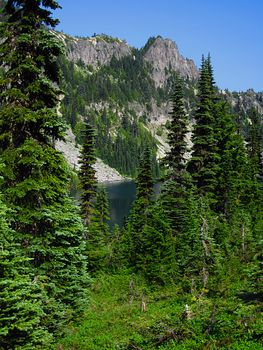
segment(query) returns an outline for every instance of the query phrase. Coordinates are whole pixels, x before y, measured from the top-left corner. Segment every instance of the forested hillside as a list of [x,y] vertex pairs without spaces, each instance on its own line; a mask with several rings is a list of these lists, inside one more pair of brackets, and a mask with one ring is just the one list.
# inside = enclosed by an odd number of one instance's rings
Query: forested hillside
[[[123,41],[103,35],[89,39],[88,45],[82,37],[80,44],[86,48],[98,42],[108,50],[100,55],[85,50],[86,62],[77,60],[72,50],[79,42],[71,45],[71,56],[66,56],[65,45],[67,37],[52,30],[57,24],[51,13],[60,6],[56,0],[9,0],[0,2],[4,8],[0,30],[1,41],[0,122],[0,350],[70,349],[91,350],[103,349],[116,350],[227,349],[262,350],[262,296],[263,162],[261,94],[250,91],[243,93],[222,92],[216,87],[210,55],[202,57],[200,71],[196,70],[191,60],[183,59],[171,41],[153,37],[142,50],[132,50]],[[136,184],[136,197],[129,216],[122,227],[109,228],[109,205],[105,188],[98,184],[94,167],[97,155],[126,174],[133,174]],[[63,140],[68,124],[72,127],[81,145],[80,168],[77,174],[82,194],[77,207],[69,193],[69,184],[73,175],[62,154],[54,148],[56,141]],[[164,144],[160,178],[156,156]],[[160,191],[154,192],[155,177],[159,177]],[[169,51],[174,52],[171,61],[163,59]],[[156,52],[160,52],[161,61],[152,62]],[[92,66],[86,63],[95,58],[97,63]],[[119,55],[111,58],[116,47]]]
[[[64,43],[66,50],[66,55],[60,58],[60,65],[62,69],[62,88],[65,94],[62,104],[62,114],[77,136],[77,141],[81,142],[80,135],[84,120],[87,116],[95,128],[97,136],[96,145],[97,155],[111,166],[116,168],[123,174],[134,177],[145,146],[150,145],[154,157],[161,158],[168,149],[167,142],[167,131],[166,127],[169,123],[170,97],[173,82],[177,75],[184,79],[184,103],[187,113],[189,126],[193,122],[196,100],[198,71],[191,60],[184,59],[180,54],[176,45],[171,40],[158,37],[149,39],[145,46],[139,50],[131,47],[121,40],[104,35],[95,35],[90,38],[74,38],[62,34],[58,34],[59,39]],[[227,90],[221,91],[217,89],[217,94],[229,103],[232,112],[236,117],[241,132],[247,138],[250,111],[254,106],[262,115],[263,109],[263,102],[262,93],[256,93],[252,90],[245,92],[231,92]],[[159,173],[157,162],[155,174]]]

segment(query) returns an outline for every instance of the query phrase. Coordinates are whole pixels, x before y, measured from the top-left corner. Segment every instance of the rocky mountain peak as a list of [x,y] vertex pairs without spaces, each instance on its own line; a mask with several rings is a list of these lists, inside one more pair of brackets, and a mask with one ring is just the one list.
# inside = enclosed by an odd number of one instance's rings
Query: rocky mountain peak
[[196,79],[198,78],[198,70],[195,65],[193,60],[185,58],[181,55],[175,42],[170,39],[165,39],[159,36],[154,39],[152,38],[146,45],[144,52],[144,59],[153,65],[153,78],[157,87],[162,87],[167,79],[167,78],[171,71],[175,71],[185,78]]
[[66,45],[66,50],[67,56],[71,61],[76,62],[81,59],[85,64],[90,65],[96,68],[97,66],[102,65],[109,64],[109,63],[114,55],[118,59],[119,59],[132,53],[132,49],[125,41],[102,34],[91,37],[85,38],[79,38],[67,37],[65,41]]
[[[152,65],[153,69],[152,73],[152,77],[155,83],[156,87],[163,87],[167,81],[172,71],[178,72],[182,77],[192,79],[198,79],[198,70],[193,61],[193,60],[185,58],[181,55],[175,42],[170,39],[165,39],[159,36],[158,37],[149,39],[145,46],[141,51],[144,60]],[[109,64],[114,55],[118,60],[126,56],[132,55],[134,48],[128,45],[126,41],[103,34],[85,38],[72,37],[59,33],[59,35],[64,42],[66,47],[66,52],[68,59],[74,62],[81,60],[86,64],[95,67]]]

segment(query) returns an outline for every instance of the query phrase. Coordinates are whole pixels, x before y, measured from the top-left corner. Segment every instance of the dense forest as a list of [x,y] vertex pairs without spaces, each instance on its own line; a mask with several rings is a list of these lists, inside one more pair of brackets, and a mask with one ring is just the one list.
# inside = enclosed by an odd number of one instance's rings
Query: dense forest
[[[191,157],[186,156],[189,152],[186,136],[189,124],[189,116],[186,110],[187,91],[186,82],[176,75],[170,83],[170,121],[167,125],[168,152],[162,161],[161,188],[159,195],[153,193],[154,180],[160,170],[156,158],[156,144],[143,123],[131,112],[117,122],[114,107],[82,120],[69,120],[69,116],[76,115],[90,103],[98,98],[97,91],[106,94],[104,79],[99,89],[96,73],[82,85],[87,100],[75,89],[74,76],[64,105],[60,106],[65,82],[61,82],[59,65],[66,71],[68,62],[61,63],[64,47],[52,30],[57,24],[51,13],[60,6],[56,0],[8,0],[2,3],[4,10],[0,27],[1,44],[0,125],[0,350],[65,349],[121,349],[125,350],[161,349],[262,349],[262,231],[263,225],[262,194],[263,171],[262,160],[262,116],[254,107],[248,111],[246,128],[240,128],[239,119],[215,86],[211,56],[203,58],[191,117],[193,121]],[[108,225],[109,207],[105,189],[98,184],[93,166],[98,154],[126,173],[136,176],[136,197],[130,214],[123,227],[116,226],[111,231]],[[55,149],[55,140],[63,140],[66,128],[65,120],[75,129],[82,147],[78,176],[82,190],[80,205],[76,206],[69,194],[69,183],[73,173],[61,153]],[[160,91],[149,91],[135,79],[134,67],[128,58],[118,62],[114,59],[107,68],[113,77],[126,74],[121,67],[128,66],[135,86],[127,86],[116,77],[116,81],[110,88],[118,95],[123,94],[123,105],[133,99],[136,90],[146,104],[152,93],[164,100]],[[110,128],[117,123],[122,125],[114,140],[110,137]],[[142,73],[146,82],[149,77],[141,64]],[[67,114],[68,108],[76,108],[76,113]],[[70,68],[66,74],[76,73]]]
[[[152,40],[150,40],[142,50],[133,49],[132,54],[117,60],[114,55],[108,65],[103,65],[96,69],[90,65],[86,65],[80,59],[75,63],[71,61],[64,55],[60,56],[59,63],[62,73],[61,87],[65,93],[65,97],[62,102],[61,111],[66,121],[71,127],[76,136],[77,142],[81,144],[81,131],[83,127],[83,120],[87,117],[94,128],[96,138],[95,148],[97,156],[124,175],[132,177],[136,177],[140,159],[145,149],[149,146],[152,152],[154,176],[158,178],[160,170],[156,158],[158,143],[149,129],[150,120],[148,116],[152,109],[153,100],[159,106],[164,103],[172,88],[172,82],[176,75],[173,71],[164,88],[156,88],[151,75],[153,67],[143,61],[143,53]],[[188,81],[184,86],[185,100],[190,115],[193,102],[195,100],[194,91],[195,81]],[[139,117],[136,113],[134,104],[145,107],[145,113]]]

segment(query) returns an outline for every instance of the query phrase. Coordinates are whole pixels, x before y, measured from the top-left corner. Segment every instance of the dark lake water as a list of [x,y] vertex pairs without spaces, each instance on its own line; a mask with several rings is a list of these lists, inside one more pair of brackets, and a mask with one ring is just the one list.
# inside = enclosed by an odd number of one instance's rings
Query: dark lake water
[[[136,191],[136,187],[134,181],[122,181],[124,182],[107,183],[103,185],[108,195],[110,215],[110,220],[109,224],[112,229],[116,223],[121,227],[123,224],[125,219],[129,214],[132,204],[135,198]],[[71,196],[75,199],[77,204],[79,203],[80,191],[76,190],[71,192]]]
[[104,185],[108,195],[110,210],[110,226],[112,227],[116,224],[122,226],[125,219],[128,215],[135,197],[136,188],[134,181],[124,181],[126,182],[108,183]]
[[[122,227],[125,220],[129,214],[133,202],[135,198],[136,190],[135,181],[122,181],[124,182],[107,183],[103,185],[105,188],[108,195],[110,214],[110,220],[109,224],[112,229],[116,223],[121,227]],[[74,197],[78,203],[80,195],[79,190],[70,194]],[[154,193],[157,194],[160,192],[160,183],[154,184]]]

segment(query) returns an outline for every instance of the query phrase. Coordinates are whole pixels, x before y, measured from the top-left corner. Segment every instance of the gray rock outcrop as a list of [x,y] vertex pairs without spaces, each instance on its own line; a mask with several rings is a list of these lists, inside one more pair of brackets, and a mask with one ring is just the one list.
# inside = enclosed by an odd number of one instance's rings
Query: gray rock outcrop
[[81,60],[87,65],[91,65],[95,68],[101,65],[109,64],[109,63],[114,55],[117,60],[132,53],[132,49],[126,42],[119,39],[114,40],[114,39],[108,41],[100,37],[93,37],[89,38],[75,38],[67,39],[66,44],[66,49],[67,57],[74,62]]
[[169,75],[169,71],[174,71],[179,73],[182,77],[192,79],[198,79],[198,70],[195,65],[193,60],[185,58],[181,55],[175,42],[169,39],[164,39],[161,37],[157,37],[144,54],[144,59],[148,62],[152,64],[153,68],[152,77],[157,87],[162,87],[166,81]]
[[[75,137],[71,129],[68,129],[66,134],[65,141],[56,141],[56,149],[62,152],[69,165],[76,170],[80,169],[79,168],[80,149],[76,144]],[[118,171],[105,164],[101,159],[97,158],[94,168],[96,171],[96,176],[99,183],[113,182],[124,181],[125,179]]]

